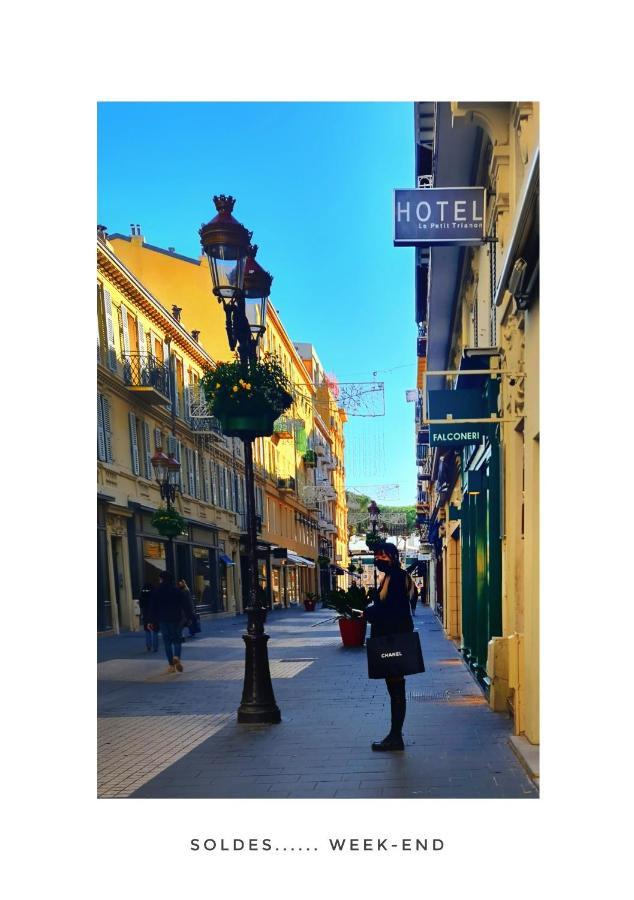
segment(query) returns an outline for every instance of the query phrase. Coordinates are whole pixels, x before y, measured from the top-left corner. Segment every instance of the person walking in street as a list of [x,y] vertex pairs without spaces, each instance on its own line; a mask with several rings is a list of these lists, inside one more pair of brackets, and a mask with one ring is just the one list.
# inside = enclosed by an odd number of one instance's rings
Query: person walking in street
[[140,592],[139,606],[141,614],[141,620],[145,633],[146,652],[158,652],[158,622],[152,620],[151,615],[152,604],[151,601],[151,596],[154,589],[150,583],[146,582]]
[[418,590],[415,584],[409,575],[407,576],[410,578],[411,584],[409,595],[412,616],[415,616],[415,611],[418,599]]
[[[409,575],[401,568],[397,549],[394,544],[383,542],[376,544],[374,550],[374,565],[384,574],[372,604],[365,608],[363,615],[371,623],[371,638],[414,631],[414,626],[411,614],[410,594],[413,583]],[[379,752],[404,750],[402,731],[406,710],[405,676],[392,676],[385,679],[391,705],[391,730],[383,740],[372,743],[372,750]]]
[[151,616],[153,622],[158,622],[163,639],[168,665],[167,673],[182,672],[183,668],[180,657],[182,641],[182,625],[185,613],[184,606],[185,599],[182,592],[175,586],[172,572],[165,571],[160,573],[160,582],[151,595]]
[[190,637],[193,638],[196,633],[194,629],[195,621],[195,607],[191,592],[184,578],[177,579],[177,586],[183,596],[183,607],[184,613],[183,617],[184,623],[183,627],[188,627]]

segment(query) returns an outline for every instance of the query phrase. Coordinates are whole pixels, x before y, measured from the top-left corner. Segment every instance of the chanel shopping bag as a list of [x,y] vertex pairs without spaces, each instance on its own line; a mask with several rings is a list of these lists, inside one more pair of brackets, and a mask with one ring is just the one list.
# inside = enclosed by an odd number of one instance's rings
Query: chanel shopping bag
[[424,672],[425,670],[419,635],[416,631],[389,635],[368,639],[366,643],[368,664],[368,676],[372,679],[382,679],[390,676],[409,675]]

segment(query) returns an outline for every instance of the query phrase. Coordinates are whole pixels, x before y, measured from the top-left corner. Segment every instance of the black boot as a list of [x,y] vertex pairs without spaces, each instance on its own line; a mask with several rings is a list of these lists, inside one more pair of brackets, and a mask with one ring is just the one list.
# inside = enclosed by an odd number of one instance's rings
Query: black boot
[[381,741],[372,743],[372,750],[379,752],[400,751],[404,750],[404,744],[402,734],[402,729],[405,717],[406,708],[405,685],[404,679],[398,682],[386,682],[391,701],[391,729],[389,734]]

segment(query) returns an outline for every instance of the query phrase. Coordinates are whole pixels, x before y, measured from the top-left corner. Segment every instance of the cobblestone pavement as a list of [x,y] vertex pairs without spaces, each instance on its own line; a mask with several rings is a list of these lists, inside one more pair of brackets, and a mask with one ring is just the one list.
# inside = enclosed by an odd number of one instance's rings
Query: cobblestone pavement
[[274,689],[283,723],[273,726],[239,726],[235,718],[242,691],[245,616],[203,621],[203,633],[183,645],[183,674],[164,674],[167,665],[161,645],[158,653],[146,653],[143,633],[99,638],[98,796],[102,797],[171,798],[536,798],[538,792],[507,743],[512,731],[509,717],[491,711],[453,644],[445,636],[432,610],[418,607],[415,623],[420,633],[427,672],[407,678],[408,705],[404,731],[406,752],[380,755],[370,751],[370,741],[382,738],[389,729],[389,700],[384,682],[367,679],[365,649],[342,648],[337,623],[323,623],[329,611],[290,610],[270,612],[266,627]]

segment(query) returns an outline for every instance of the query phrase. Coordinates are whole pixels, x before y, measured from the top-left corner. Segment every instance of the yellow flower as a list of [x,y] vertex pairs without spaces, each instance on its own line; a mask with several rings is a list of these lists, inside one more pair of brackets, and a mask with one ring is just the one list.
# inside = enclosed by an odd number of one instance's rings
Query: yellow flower
[[249,390],[251,390],[251,385],[252,384],[248,383],[246,385],[245,383],[245,388]]
[[238,391],[238,387],[234,385],[232,390],[234,391],[232,392],[236,392]]
[[216,383],[216,387],[217,389],[221,387],[220,383]]

